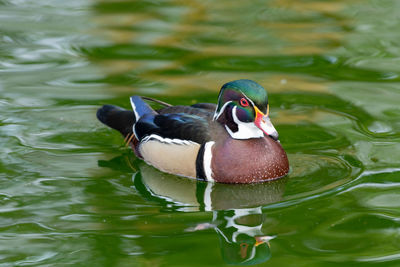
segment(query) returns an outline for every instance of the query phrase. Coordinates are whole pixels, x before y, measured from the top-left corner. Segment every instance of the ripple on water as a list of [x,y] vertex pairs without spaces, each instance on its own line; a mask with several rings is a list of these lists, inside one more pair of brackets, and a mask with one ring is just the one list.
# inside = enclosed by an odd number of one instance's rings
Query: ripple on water
[[315,198],[322,194],[334,191],[341,191],[343,185],[355,179],[360,174],[362,170],[356,160],[350,156],[344,157],[336,155],[301,154],[289,154],[289,160],[291,165],[291,169],[285,191],[285,195],[287,200],[297,199],[299,201],[304,201],[310,198]]
[[380,134],[384,133],[388,133],[392,131],[392,127],[386,123],[377,121],[376,121],[369,125],[368,128],[369,130],[374,133]]

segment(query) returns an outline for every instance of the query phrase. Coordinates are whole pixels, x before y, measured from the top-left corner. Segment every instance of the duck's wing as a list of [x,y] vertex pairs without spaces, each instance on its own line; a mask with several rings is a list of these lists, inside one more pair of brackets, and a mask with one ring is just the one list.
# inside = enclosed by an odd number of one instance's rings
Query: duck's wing
[[[201,104],[197,104],[190,106],[185,106],[181,105],[166,107],[156,111],[160,114],[175,114],[179,113],[197,116],[203,118],[207,120],[211,120],[215,110],[215,106],[214,104],[207,104],[203,103]],[[213,108],[210,108],[210,106],[214,106]]]
[[214,113],[217,107],[217,105],[216,104],[208,103],[199,103],[191,105],[191,107],[197,108],[199,109],[206,110],[206,111]]
[[151,138],[159,140],[161,142],[167,142],[182,143],[194,142],[200,144],[204,144],[210,140],[209,127],[209,120],[205,117],[184,113],[169,113],[165,114],[146,114],[139,119],[134,126],[136,138],[140,141],[146,138]]
[[210,140],[209,127],[215,108],[215,104],[202,103],[189,106],[167,106],[159,110],[155,111],[139,96],[132,96],[131,101],[133,111],[126,110],[116,106],[110,105],[105,105],[97,111],[97,116],[100,121],[106,125],[121,132],[125,136],[132,134],[134,124],[136,138],[140,141],[147,136],[153,135],[154,138],[165,139],[173,139],[177,142],[191,141],[197,143],[202,144]]

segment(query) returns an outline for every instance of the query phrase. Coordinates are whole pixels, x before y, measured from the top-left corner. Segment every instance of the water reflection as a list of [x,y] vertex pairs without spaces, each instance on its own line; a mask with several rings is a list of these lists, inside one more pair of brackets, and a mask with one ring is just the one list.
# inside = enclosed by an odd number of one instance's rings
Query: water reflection
[[225,210],[213,211],[213,220],[214,228],[219,237],[222,255],[225,261],[230,264],[244,264],[248,265],[253,264],[258,264],[267,261],[271,256],[269,241],[275,237],[266,235],[262,232],[262,228],[264,220],[264,216],[261,207],[257,207],[255,208]]
[[133,175],[133,181],[136,189],[144,196],[164,204],[169,209],[184,211],[196,211],[201,210],[212,211],[213,217],[211,222],[200,223],[184,230],[188,232],[195,232],[213,228],[219,237],[221,253],[224,261],[230,264],[244,264],[249,265],[261,263],[267,261],[271,256],[269,241],[275,237],[263,232],[263,225],[265,218],[261,206],[281,200],[286,180],[280,180],[262,184],[244,185],[215,184],[185,179],[162,173],[144,163],[140,165],[140,171]]

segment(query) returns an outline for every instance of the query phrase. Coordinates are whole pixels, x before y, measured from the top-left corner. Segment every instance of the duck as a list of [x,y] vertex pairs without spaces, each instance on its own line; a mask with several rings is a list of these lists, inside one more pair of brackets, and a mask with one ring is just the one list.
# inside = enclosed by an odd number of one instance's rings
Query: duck
[[[289,163],[287,155],[279,140],[279,136],[269,117],[268,93],[261,85],[254,81],[246,79],[241,79],[225,83],[221,88],[218,97],[217,104],[207,103],[197,103],[189,106],[183,105],[173,105],[154,99],[135,95],[129,98],[133,110],[128,110],[112,105],[105,105],[98,109],[97,114],[98,120],[107,126],[120,132],[134,151],[135,155],[150,165],[164,172],[180,176],[187,177],[209,182],[241,184],[257,183],[279,179],[287,175],[289,171]],[[148,102],[155,102],[164,106],[158,109],[153,109]]]

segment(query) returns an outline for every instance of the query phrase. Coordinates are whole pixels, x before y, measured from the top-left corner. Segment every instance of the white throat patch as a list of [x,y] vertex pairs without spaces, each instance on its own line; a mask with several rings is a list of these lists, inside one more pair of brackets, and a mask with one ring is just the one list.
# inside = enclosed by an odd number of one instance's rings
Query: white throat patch
[[238,132],[233,132],[226,124],[225,127],[226,129],[232,138],[237,139],[242,139],[259,138],[264,136],[264,134],[262,130],[257,127],[254,123],[255,122],[241,122],[237,117],[236,113],[237,107],[235,106],[232,110],[232,115],[234,122],[237,124],[238,128]]

